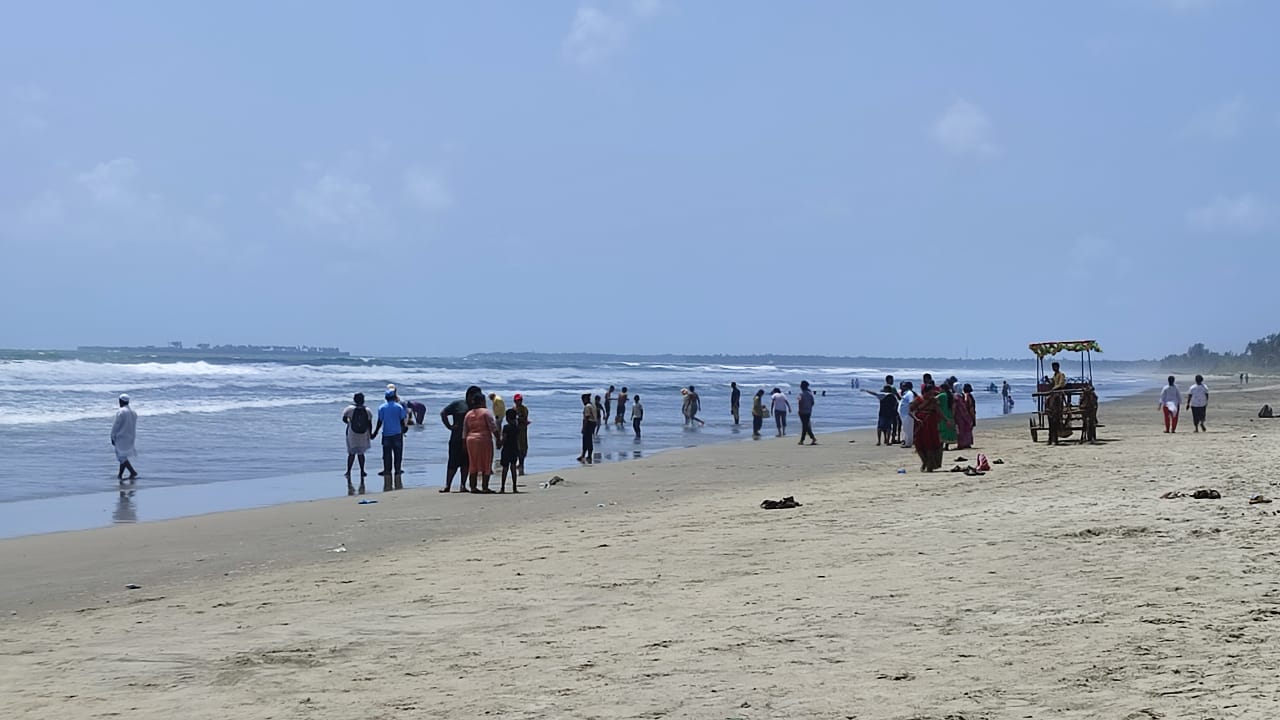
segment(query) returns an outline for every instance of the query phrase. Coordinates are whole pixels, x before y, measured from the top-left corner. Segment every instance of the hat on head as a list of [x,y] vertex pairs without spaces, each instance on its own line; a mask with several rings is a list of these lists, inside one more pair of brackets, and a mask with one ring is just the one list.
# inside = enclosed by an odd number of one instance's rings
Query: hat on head
[[389,400],[396,398],[396,393],[394,389],[388,389],[385,394],[384,397]]
[[518,393],[516,393],[513,397],[513,401],[519,402],[523,400],[523,398],[522,394]]
[[119,397],[119,401],[125,403],[130,402],[130,398],[128,394],[122,393]]

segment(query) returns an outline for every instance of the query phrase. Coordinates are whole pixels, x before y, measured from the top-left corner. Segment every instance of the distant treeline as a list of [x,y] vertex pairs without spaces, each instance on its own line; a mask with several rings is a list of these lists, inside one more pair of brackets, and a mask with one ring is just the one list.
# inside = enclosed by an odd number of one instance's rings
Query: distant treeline
[[1201,342],[1190,347],[1186,353],[1168,356],[1161,361],[1162,367],[1169,368],[1192,369],[1203,372],[1216,373],[1236,373],[1244,371],[1268,371],[1280,369],[1280,332],[1248,343],[1243,353],[1236,353],[1232,351],[1221,353],[1209,349]]
[[[1012,369],[1025,367],[1033,373],[1036,366],[1035,358],[1030,356],[1019,358],[956,358],[934,357],[897,358],[858,356],[786,355],[672,354],[626,355],[599,353],[559,353],[504,352],[500,353],[479,353],[466,356],[466,360],[488,362],[515,362],[594,363],[623,362],[642,363],[817,366],[845,365],[853,367],[884,368],[963,368],[980,369],[989,368]],[[1115,369],[1155,368],[1156,360],[1107,360],[1094,355],[1093,365]]]

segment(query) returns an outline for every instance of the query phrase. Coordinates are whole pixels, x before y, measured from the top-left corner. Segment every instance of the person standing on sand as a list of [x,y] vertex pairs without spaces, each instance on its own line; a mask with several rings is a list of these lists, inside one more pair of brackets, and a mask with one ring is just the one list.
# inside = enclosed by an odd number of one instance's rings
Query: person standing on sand
[[802,429],[799,445],[803,445],[806,435],[811,439],[811,445],[817,445],[816,437],[813,432],[811,418],[816,399],[810,388],[808,380],[800,382],[801,391],[798,400],[798,415],[801,421]]
[[616,426],[620,427],[624,424],[626,417],[626,408],[628,401],[628,388],[624,386],[617,396],[617,404],[614,417]]
[[1097,427],[1098,397],[1091,383],[1085,383],[1082,389],[1079,407],[1082,415],[1083,428],[1080,443],[1097,444]]
[[791,409],[789,401],[779,388],[775,387],[772,392],[771,397],[771,408],[777,429],[777,437],[781,437],[785,436],[787,417]]
[[897,407],[900,423],[902,427],[901,444],[903,448],[912,448],[914,443],[914,434],[915,424],[911,417],[911,403],[917,398],[913,390],[913,384],[909,381],[903,381],[900,387],[902,392]]
[[956,396],[953,405],[953,413],[956,425],[957,441],[957,449],[962,450],[971,448],[973,444],[973,432],[976,422],[976,401],[972,394],[972,384],[964,384],[963,392]]
[[135,481],[138,475],[131,462],[136,455],[136,436],[137,414],[130,406],[130,398],[126,393],[118,396],[118,409],[115,416],[110,437],[118,463],[118,481],[123,483],[126,469],[129,473],[129,481]]
[[876,429],[877,431],[877,446],[892,444],[893,429],[899,410],[899,400],[891,385],[886,384],[880,393],[865,389],[861,391],[878,399],[879,406]]
[[1165,433],[1176,433],[1179,411],[1181,404],[1181,394],[1175,383],[1175,376],[1168,376],[1168,382],[1161,392],[1160,403],[1164,417]]
[[379,408],[377,414],[377,422],[371,437],[375,439],[381,430],[382,437],[384,492],[402,488],[403,435],[408,415],[407,410],[396,399],[396,390],[388,389],[385,394],[385,401]]
[[638,441],[641,437],[641,426],[644,416],[644,412],[640,395],[636,395],[633,400],[632,415],[632,424],[635,436]]
[[912,400],[910,408],[910,417],[914,425],[913,438],[916,451],[921,460],[921,472],[932,472],[941,467],[943,451],[939,433],[940,421],[940,411],[937,399],[937,389],[930,377],[926,374],[921,393]]
[[689,418],[691,422],[696,422],[700,427],[705,426],[705,422],[697,417],[697,413],[701,411],[700,397],[696,391],[695,386],[691,385],[688,388]]
[[763,423],[766,413],[763,402],[764,390],[760,389],[755,394],[753,398],[752,410],[753,438],[760,438]]
[[957,442],[957,435],[953,407],[954,400],[952,394],[953,389],[949,381],[944,383],[938,391],[935,398],[938,406],[939,428],[939,433],[944,451],[949,450],[950,445]]
[[469,472],[469,460],[466,447],[463,424],[468,410],[471,396],[483,397],[483,391],[477,385],[466,388],[465,399],[455,400],[443,408],[440,413],[441,422],[450,432],[446,477],[446,485],[438,492],[445,493],[450,492],[454,473],[460,471],[459,492],[467,492],[467,480]]
[[1209,395],[1208,388],[1203,384],[1203,375],[1196,375],[1194,385],[1188,390],[1187,399],[1187,407],[1192,413],[1194,432],[1208,431],[1205,425]]
[[[468,484],[471,493],[493,494],[490,484],[494,463],[494,444],[495,438],[501,446],[501,435],[494,416],[487,408],[483,396],[473,396],[468,400],[469,408],[463,424],[469,462]],[[478,476],[483,484],[478,489],[477,484]]]
[[594,451],[594,439],[598,417],[596,406],[592,401],[591,393],[583,393],[581,399],[583,404],[582,421],[582,450],[577,459],[580,463],[592,464]]
[[607,390],[604,396],[603,414],[598,419],[599,424],[605,424],[609,423],[611,416],[613,399],[616,389],[614,385],[610,385]]
[[513,396],[514,408],[517,413],[518,433],[517,442],[518,464],[518,471],[522,475],[526,472],[524,467],[529,445],[528,441],[529,409],[523,402],[523,394],[517,393]]
[[346,407],[343,412],[342,419],[345,426],[345,443],[347,451],[346,476],[348,495],[356,495],[356,488],[352,485],[351,476],[354,461],[358,460],[360,474],[359,493],[365,494],[366,460],[365,455],[370,447],[373,424],[372,412],[366,407],[364,393],[355,393],[353,397],[353,405]]
[[[900,441],[902,426],[895,409],[892,420],[891,439],[891,443],[896,444]],[[885,385],[894,396],[895,401],[900,399],[894,381],[894,376],[890,374],[885,376]]]
[[520,425],[519,416],[517,411],[514,407],[507,410],[502,431],[500,447],[501,482],[499,493],[505,493],[508,474],[510,473],[512,484],[512,494],[518,493],[517,480],[519,473],[519,445]]
[[731,383],[731,387],[730,410],[735,426],[739,425],[740,400],[741,392],[735,381]]

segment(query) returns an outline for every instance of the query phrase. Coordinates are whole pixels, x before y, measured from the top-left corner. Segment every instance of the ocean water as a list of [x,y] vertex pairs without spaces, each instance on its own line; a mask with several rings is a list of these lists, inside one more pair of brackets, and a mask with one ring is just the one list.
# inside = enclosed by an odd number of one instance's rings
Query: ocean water
[[[129,392],[138,415],[139,494],[156,489],[215,485],[227,490],[210,503],[212,488],[190,493],[166,514],[189,514],[298,499],[345,494],[345,445],[341,413],[354,392],[363,392],[376,407],[388,382],[397,384],[401,397],[427,403],[427,422],[406,435],[405,486],[436,486],[442,483],[448,434],[437,413],[472,383],[500,394],[510,406],[513,393],[522,393],[531,413],[529,472],[540,472],[573,465],[580,446],[580,393],[602,394],[610,383],[642,396],[646,410],[643,438],[635,441],[629,425],[604,429],[596,443],[599,462],[623,461],[668,449],[750,439],[750,398],[757,388],[798,393],[799,382],[808,379],[819,396],[813,420],[818,433],[874,425],[878,401],[850,388],[855,377],[864,389],[879,390],[886,373],[917,382],[924,371],[941,378],[954,375],[976,387],[980,418],[1001,414],[1000,396],[984,392],[989,382],[1010,381],[1020,412],[1031,408],[1033,364],[977,370],[941,367],[864,367],[837,364],[771,365],[592,361],[572,363],[553,357],[497,360],[356,358],[329,362],[288,362],[119,359],[64,353],[0,352],[0,505],[116,492],[116,464],[108,438],[119,392]],[[1095,372],[1095,382],[1103,400],[1133,393],[1149,385],[1144,377]],[[699,388],[706,428],[683,427],[679,389],[691,384]],[[733,380],[743,389],[742,425],[735,427],[729,415],[729,383]],[[380,469],[380,448],[376,441],[368,459],[374,469]],[[125,520],[149,515],[130,510]]]

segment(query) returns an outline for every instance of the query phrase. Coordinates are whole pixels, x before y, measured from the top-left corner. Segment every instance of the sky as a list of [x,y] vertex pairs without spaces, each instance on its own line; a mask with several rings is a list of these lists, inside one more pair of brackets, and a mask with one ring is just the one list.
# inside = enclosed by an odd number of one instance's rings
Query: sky
[[1096,338],[1115,360],[1160,357],[1199,342],[1224,351],[1277,331],[1280,210],[1279,4],[1263,0],[1099,0],[1079,3],[616,0],[515,2],[49,2],[12,4],[0,29],[0,295],[0,347],[38,348],[195,342],[336,345],[358,353],[446,356],[495,351],[1025,357],[1032,340]]

